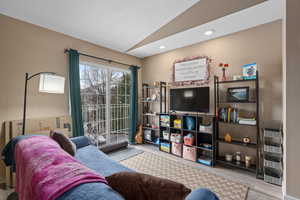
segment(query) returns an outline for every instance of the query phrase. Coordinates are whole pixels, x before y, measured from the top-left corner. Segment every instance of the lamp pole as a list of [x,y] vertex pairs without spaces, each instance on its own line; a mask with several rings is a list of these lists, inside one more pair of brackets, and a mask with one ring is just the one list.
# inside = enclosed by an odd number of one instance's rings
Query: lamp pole
[[32,78],[41,74],[44,74],[57,75],[56,73],[52,72],[41,72],[34,74],[30,76],[29,75],[28,73],[25,73],[25,85],[24,96],[23,113],[22,135],[25,135],[26,118],[26,114],[27,100],[27,95],[28,81]]
[[24,98],[23,113],[23,124],[22,131],[22,135],[25,135],[25,126],[26,116],[26,112],[27,96],[27,90],[28,78],[29,74],[27,72],[25,75],[25,83]]

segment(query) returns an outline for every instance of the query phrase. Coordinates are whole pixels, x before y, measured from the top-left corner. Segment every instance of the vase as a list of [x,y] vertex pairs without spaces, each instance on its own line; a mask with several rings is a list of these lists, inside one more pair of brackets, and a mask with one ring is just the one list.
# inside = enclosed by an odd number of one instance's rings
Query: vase
[[226,75],[226,68],[222,68],[223,75],[222,76],[222,81],[226,81],[227,80]]

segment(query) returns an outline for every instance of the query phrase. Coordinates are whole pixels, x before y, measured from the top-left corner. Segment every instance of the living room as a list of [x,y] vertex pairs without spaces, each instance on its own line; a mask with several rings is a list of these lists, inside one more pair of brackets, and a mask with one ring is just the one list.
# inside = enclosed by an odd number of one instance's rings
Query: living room
[[[36,1],[20,2],[13,0],[0,2],[0,60],[1,64],[0,83],[2,94],[0,100],[1,144],[2,159],[0,167],[0,199],[177,199],[292,199],[299,199],[297,167],[299,163],[298,154],[298,93],[299,29],[297,25],[299,2],[295,0],[218,1],[214,0],[170,1],[136,1],[132,2],[112,1],[71,2],[67,1]],[[58,171],[48,161],[53,159],[61,160],[61,167],[66,167],[65,163],[73,163],[77,170],[83,170],[90,177],[57,178]],[[34,184],[50,178],[53,185]],[[36,161],[52,170],[36,166]],[[58,187],[54,187],[54,181],[64,182]],[[120,187],[122,180],[130,184]],[[40,172],[51,174],[45,178]],[[56,152],[47,158],[48,152]],[[34,145],[39,146],[39,150],[33,149]]]

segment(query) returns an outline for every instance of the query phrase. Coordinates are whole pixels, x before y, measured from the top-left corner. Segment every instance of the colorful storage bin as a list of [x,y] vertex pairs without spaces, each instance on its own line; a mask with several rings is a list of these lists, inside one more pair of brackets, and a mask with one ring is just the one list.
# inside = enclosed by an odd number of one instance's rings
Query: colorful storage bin
[[184,139],[184,144],[189,146],[193,146],[194,144],[194,136],[189,134],[190,135],[185,136]]
[[169,140],[169,132],[165,130],[164,132],[163,130],[163,139],[165,140]]
[[209,166],[212,166],[212,159],[211,159],[204,157],[199,157],[197,161],[202,164]]
[[184,144],[183,149],[183,158],[187,160],[194,161],[195,163],[196,159],[196,149],[197,148],[193,147],[186,146]]
[[201,124],[199,126],[199,130],[200,132],[209,133],[213,133],[213,125],[211,124],[207,125]]
[[174,128],[176,128],[181,129],[182,127],[182,120],[178,119],[174,120]]
[[151,130],[148,129],[144,130],[144,139],[150,141],[152,141],[154,138],[154,132]]
[[182,139],[181,134],[175,133],[171,133],[171,137],[170,138],[171,142],[180,143],[182,143]]
[[170,116],[168,115],[162,115],[161,114],[160,119],[161,126],[169,127],[170,125]]
[[162,143],[160,144],[160,148],[163,152],[164,151],[168,153],[170,153],[170,144],[168,143]]
[[182,152],[182,144],[174,143],[173,141],[172,146],[172,154],[174,154],[180,156],[181,156]]

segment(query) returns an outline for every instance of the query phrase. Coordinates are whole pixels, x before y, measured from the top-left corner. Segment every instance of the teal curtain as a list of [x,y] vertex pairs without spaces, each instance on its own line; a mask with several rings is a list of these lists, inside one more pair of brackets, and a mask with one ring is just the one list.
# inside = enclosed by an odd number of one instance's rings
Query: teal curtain
[[129,68],[131,72],[130,92],[131,99],[130,100],[130,117],[129,115],[130,122],[129,139],[128,137],[130,145],[135,143],[135,135],[137,130],[138,116],[138,71],[139,67],[135,66],[132,66]]
[[69,75],[70,95],[71,110],[72,122],[72,127],[73,137],[79,136],[83,136],[84,134],[83,124],[82,117],[81,101],[80,90],[80,84],[79,63],[79,55],[78,51],[71,49],[69,51]]

